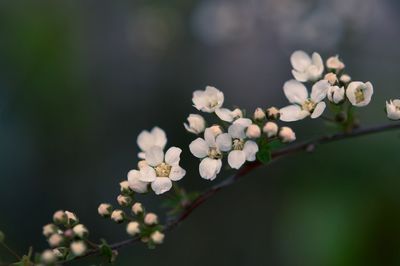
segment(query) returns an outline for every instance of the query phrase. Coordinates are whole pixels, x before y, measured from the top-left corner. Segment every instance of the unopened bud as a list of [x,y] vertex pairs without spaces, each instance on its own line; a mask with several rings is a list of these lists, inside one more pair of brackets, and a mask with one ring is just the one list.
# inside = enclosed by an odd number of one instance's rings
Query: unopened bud
[[44,226],[43,227],[43,235],[48,238],[50,236],[53,234],[58,232],[58,227],[56,225],[52,224],[48,224]]
[[261,120],[265,119],[266,115],[262,108],[257,108],[254,113],[253,118],[256,120]]
[[129,186],[129,182],[126,180],[121,182],[120,183],[120,191],[123,193],[128,194],[132,193],[132,191]]
[[54,223],[59,224],[64,224],[66,223],[68,218],[65,212],[61,210],[54,212],[53,219]]
[[67,229],[66,231],[65,229],[64,236],[65,238],[69,239],[73,239],[75,236],[75,234],[73,230],[71,229]]
[[275,120],[279,119],[280,115],[279,109],[278,109],[275,107],[271,107],[266,110],[267,118],[271,120]]
[[327,59],[326,64],[327,68],[337,70],[341,70],[345,67],[344,63],[340,60],[338,56],[334,56]]
[[148,215],[147,213],[144,219],[144,223],[147,225],[153,225],[158,223],[158,218],[156,214],[152,213],[148,213]]
[[86,244],[82,241],[75,241],[71,243],[70,248],[72,252],[75,256],[81,256],[85,254],[87,249]]
[[288,127],[281,127],[280,131],[279,132],[279,136],[281,140],[283,143],[287,143],[292,142],[296,140],[296,136],[292,129]]
[[63,237],[59,234],[53,234],[49,237],[48,241],[50,246],[53,247],[58,247],[62,244],[63,240]]
[[206,124],[205,120],[204,119],[201,115],[195,114],[190,114],[187,119],[188,123],[184,123],[184,126],[187,131],[194,134],[199,134],[203,132],[204,132]]
[[241,109],[237,108],[232,111],[232,115],[234,120],[240,118],[244,117],[243,116],[243,113]]
[[53,250],[46,250],[41,254],[40,259],[41,261],[47,265],[47,264],[51,264],[55,262],[56,262],[57,258],[58,257],[54,254]]
[[69,211],[65,211],[65,213],[67,216],[68,224],[71,226],[73,226],[77,224],[78,222],[79,224],[79,220],[78,218],[75,214],[75,213]]
[[134,204],[133,204],[132,208],[132,212],[136,215],[137,215],[143,212],[143,207],[141,203],[137,202]]
[[343,74],[342,76],[341,74],[340,81],[344,83],[345,83],[345,84],[350,82],[351,81],[351,77],[349,75],[345,74]]
[[103,217],[110,217],[110,216],[112,212],[113,208],[111,204],[103,203],[99,205],[98,210],[99,215],[101,215]]
[[133,222],[128,223],[126,230],[127,232],[130,236],[134,236],[138,234],[139,232],[140,234],[140,224],[137,222],[133,221]]
[[125,207],[129,205],[132,201],[132,198],[128,196],[123,195],[119,195],[117,198],[118,204],[121,206]]
[[268,122],[264,125],[263,130],[263,131],[267,136],[269,138],[276,136],[278,132],[278,125],[274,122]]
[[249,138],[256,139],[254,138],[259,138],[261,135],[261,130],[259,126],[255,124],[251,124],[253,125],[248,126],[246,133],[246,136]]
[[124,221],[125,217],[125,213],[121,210],[114,210],[111,215],[111,219],[115,221],[117,223],[122,223]]
[[337,80],[337,75],[335,73],[329,72],[331,73],[327,73],[324,77],[324,79],[328,81],[330,85],[333,85],[337,83],[338,79]]
[[75,234],[76,235],[81,238],[87,237],[89,232],[87,228],[82,224],[77,224],[79,225],[74,226],[73,231]]
[[154,231],[156,232],[152,233],[150,237],[153,242],[153,243],[158,244],[162,244],[164,240],[165,236],[164,234],[158,231]]
[[66,255],[66,251],[65,248],[56,248],[52,250],[54,255],[58,258],[62,258]]

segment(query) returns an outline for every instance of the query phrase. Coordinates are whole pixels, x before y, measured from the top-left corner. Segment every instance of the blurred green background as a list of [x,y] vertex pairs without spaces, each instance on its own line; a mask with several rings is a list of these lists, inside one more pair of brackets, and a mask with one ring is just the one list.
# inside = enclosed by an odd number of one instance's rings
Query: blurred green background
[[[196,160],[188,153],[188,145],[192,139],[181,126],[188,114],[195,111],[191,106],[191,91],[213,85],[225,92],[226,106],[238,105],[251,111],[257,107],[282,106],[287,103],[282,92],[282,83],[291,78],[289,56],[294,50],[319,51],[324,58],[338,54],[344,59],[349,74],[356,80],[371,81],[375,88],[375,97],[368,108],[359,110],[366,125],[386,121],[383,109],[385,99],[400,97],[399,77],[400,48],[400,2],[395,0],[251,0],[91,1],[23,1],[17,0],[0,2],[0,229],[6,231],[8,243],[22,253],[31,245],[40,250],[48,247],[40,228],[50,221],[53,212],[60,208],[75,211],[91,232],[93,240],[104,236],[111,242],[126,238],[123,226],[117,226],[98,217],[96,209],[100,202],[115,202],[119,183],[137,163],[136,135],[142,130],[158,125],[167,131],[169,144],[184,147],[183,165],[190,173],[179,183],[190,189],[200,190],[212,185],[199,177]],[[256,171],[234,186],[220,193],[201,207],[183,224],[166,238],[166,243],[155,250],[147,250],[144,245],[135,245],[122,250],[117,265],[232,265],[333,266],[400,265],[400,214],[399,133],[392,132],[324,146],[310,154],[288,157]],[[322,122],[309,120],[291,124],[296,131],[299,140],[319,135],[326,130]],[[143,201],[151,209],[159,211],[160,198],[144,196]],[[77,264],[87,265],[97,261],[88,259]]]

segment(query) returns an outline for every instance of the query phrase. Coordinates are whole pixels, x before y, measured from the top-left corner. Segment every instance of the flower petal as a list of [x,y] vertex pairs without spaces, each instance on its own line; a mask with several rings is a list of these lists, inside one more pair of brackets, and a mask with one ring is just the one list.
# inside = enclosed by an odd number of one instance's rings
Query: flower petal
[[138,193],[143,193],[147,192],[148,183],[140,181],[140,179],[141,173],[137,170],[132,170],[128,172],[128,179],[129,187],[134,191]]
[[330,88],[330,85],[328,81],[326,80],[321,80],[317,82],[312,86],[311,96],[311,100],[315,102],[316,103],[321,102],[326,97],[328,89]]
[[232,140],[231,136],[227,133],[222,133],[224,134],[219,135],[216,140],[216,144],[219,150],[225,152],[231,150],[232,144]]
[[220,172],[222,165],[222,161],[219,159],[212,159],[207,157],[202,160],[199,166],[199,172],[202,178],[209,180],[214,180],[219,172]]
[[318,70],[319,75],[321,75],[324,69],[324,66],[323,61],[319,53],[315,52],[312,55],[312,64],[315,65]]
[[155,169],[149,166],[145,166],[140,169],[140,175],[139,180],[145,182],[153,182],[156,178],[156,174]]
[[246,160],[249,161],[255,161],[256,157],[256,154],[259,150],[259,148],[255,141],[247,141],[244,146],[243,151],[246,155]]
[[195,139],[197,140],[192,141],[189,147],[190,150],[193,155],[198,158],[203,158],[207,156],[208,155],[209,147],[204,139],[200,138]]
[[234,150],[230,152],[228,156],[228,162],[231,167],[235,169],[238,169],[245,163],[246,159],[246,154],[244,151],[238,150]]
[[151,183],[151,186],[154,192],[158,195],[162,194],[168,191],[172,188],[172,182],[169,178],[165,177],[158,177],[155,181]]
[[228,134],[233,138],[240,139],[244,139],[246,137],[245,132],[245,127],[238,124],[232,124],[228,129]]
[[290,122],[297,121],[303,119],[309,115],[310,114],[306,111],[301,109],[301,107],[297,105],[290,105],[280,109],[280,120],[286,122]]
[[324,111],[326,107],[326,106],[325,102],[319,102],[315,108],[311,115],[311,118],[314,119],[320,117]]
[[295,80],[290,80],[286,82],[285,83],[283,89],[286,96],[290,103],[296,103],[301,105],[305,101],[306,101],[308,97],[308,93],[306,87],[301,83]]
[[301,72],[294,70],[292,70],[292,74],[293,76],[297,81],[304,82],[308,81],[308,76],[307,72]]
[[311,64],[311,59],[309,55],[303,51],[299,50],[294,52],[293,52],[290,58],[290,61],[294,69],[302,72],[303,71]]
[[223,121],[228,122],[232,122],[234,117],[233,116],[232,111],[226,108],[220,108],[215,110],[215,114]]
[[186,175],[186,172],[183,168],[178,165],[171,167],[171,171],[169,177],[172,181],[177,181],[181,179]]
[[138,135],[137,140],[137,144],[142,151],[146,151],[147,150],[152,146],[154,145],[153,140],[153,138],[149,131],[144,130]]
[[167,142],[167,138],[165,132],[165,131],[158,127],[154,127],[151,132],[152,135],[154,139],[154,145],[159,147],[162,149],[164,149]]
[[216,143],[216,139],[215,141],[216,136],[214,134],[214,130],[213,132],[212,128],[207,128],[204,133],[204,138],[209,148],[210,147],[215,147]]
[[176,147],[172,147],[168,149],[165,155],[165,162],[170,165],[173,166],[178,165],[180,160],[180,155],[182,151],[180,148]]
[[156,166],[160,164],[164,161],[164,154],[163,150],[160,147],[156,146],[152,146],[147,152],[146,150],[146,162],[151,166]]
[[240,118],[236,120],[235,120],[233,124],[238,125],[245,127],[247,127],[251,125],[252,124],[252,120],[247,118]]

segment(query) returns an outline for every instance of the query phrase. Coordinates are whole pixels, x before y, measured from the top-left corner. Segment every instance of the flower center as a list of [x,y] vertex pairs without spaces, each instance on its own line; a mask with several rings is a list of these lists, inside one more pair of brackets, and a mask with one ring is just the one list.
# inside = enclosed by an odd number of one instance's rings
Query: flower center
[[218,148],[213,147],[209,148],[208,157],[209,157],[213,159],[221,159],[222,157],[222,153],[217,149]]
[[302,109],[307,111],[311,113],[314,109],[315,109],[316,105],[311,99],[307,99],[302,105]]
[[365,98],[362,88],[357,88],[355,92],[355,96],[356,102],[357,104],[364,101],[365,99]]
[[169,177],[171,170],[172,166],[169,165],[165,163],[162,163],[155,167],[155,169],[157,177]]
[[234,139],[233,142],[233,149],[236,150],[243,150],[244,146],[244,141],[240,139]]

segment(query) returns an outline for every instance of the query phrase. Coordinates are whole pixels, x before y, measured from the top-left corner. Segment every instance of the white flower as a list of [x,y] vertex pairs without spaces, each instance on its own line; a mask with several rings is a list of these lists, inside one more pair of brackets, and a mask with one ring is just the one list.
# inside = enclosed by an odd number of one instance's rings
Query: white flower
[[172,181],[177,181],[181,179],[185,176],[186,172],[184,169],[179,166],[180,159],[180,155],[182,151],[180,148],[174,147],[169,148],[165,154],[163,150],[160,147],[154,146],[146,152],[146,161],[149,166],[141,168],[140,173],[139,180],[143,182],[147,182],[151,183],[151,187],[157,195],[164,193],[170,190],[172,186]]
[[184,126],[187,131],[191,133],[198,134],[204,132],[206,123],[204,119],[201,115],[195,114],[190,114],[188,118],[187,117],[188,124],[184,122]]
[[291,56],[290,60],[293,68],[292,73],[296,80],[301,82],[314,81],[321,77],[323,72],[324,68],[323,62],[321,57],[318,53],[314,52],[311,57],[303,51],[295,51]]
[[124,221],[125,217],[125,213],[121,210],[114,210],[111,215],[111,219],[115,221],[116,223],[120,223]]
[[232,140],[226,147],[229,151],[232,147],[233,150],[229,152],[228,159],[228,163],[231,167],[235,169],[239,169],[246,161],[254,161],[256,158],[256,154],[259,150],[258,146],[255,142],[250,140],[246,140],[246,135],[245,131],[253,122],[249,119],[241,118],[237,120],[228,128],[228,132]]
[[80,237],[81,238],[86,237],[88,234],[89,233],[87,228],[82,224],[79,224],[73,227],[73,231],[75,234],[76,235]]
[[266,115],[262,108],[257,108],[254,113],[253,116],[254,119],[257,120],[263,120],[266,116]]
[[391,100],[387,102],[386,103],[386,107],[387,117],[392,120],[399,120],[400,118],[400,100],[398,99],[394,99],[396,100]]
[[358,81],[354,81],[349,84],[346,91],[346,95],[352,105],[359,107],[362,107],[368,105],[371,100],[373,93],[373,87],[371,83],[369,82],[364,83]]
[[268,122],[264,125],[263,130],[263,131],[267,136],[269,138],[276,136],[278,132],[278,125],[274,122]]
[[280,110],[275,107],[271,107],[266,110],[267,118],[271,120],[277,120],[280,116]]
[[242,111],[240,109],[236,108],[235,110],[231,111],[230,109],[224,108],[219,108],[215,110],[215,114],[223,121],[227,122],[231,122],[235,120],[236,119],[243,117]]
[[154,231],[156,232],[152,233],[150,237],[152,241],[156,244],[162,244],[163,241],[165,236],[164,234],[158,231]]
[[288,127],[282,127],[279,132],[279,136],[281,140],[283,143],[287,143],[292,142],[296,140],[296,136],[292,129]]
[[336,56],[328,58],[326,62],[326,64],[327,68],[337,70],[341,70],[345,67],[344,63],[340,60],[338,55],[336,55]]
[[212,127],[206,129],[204,133],[204,138],[198,138],[192,142],[189,146],[191,153],[196,157],[202,159],[199,168],[200,176],[205,179],[210,180],[215,179],[220,170],[222,166],[222,152],[230,151],[232,139],[228,133],[222,133],[219,127]]
[[329,82],[325,80],[321,80],[313,85],[310,97],[306,88],[303,84],[295,80],[289,80],[284,85],[284,92],[289,102],[293,104],[286,107],[280,109],[280,118],[282,121],[289,122],[295,121],[303,119],[311,114],[311,118],[318,118],[323,112],[326,106],[325,102],[323,102],[326,96],[328,88],[330,87]]
[[144,218],[144,223],[147,225],[153,225],[158,223],[158,216],[156,214],[152,213],[148,213]]
[[260,137],[261,135],[261,130],[259,126],[255,124],[251,124],[250,127],[249,125],[246,131],[246,135],[248,138],[255,139]]
[[[140,171],[136,170],[132,170],[128,172],[128,179],[129,187],[134,191],[138,193],[144,193],[148,191],[148,183],[140,180],[141,175]],[[141,169],[148,167],[147,162]]]
[[137,144],[141,150],[141,151],[143,151],[138,154],[138,158],[145,159],[145,152],[149,150],[151,148],[155,146],[159,147],[162,149],[164,149],[167,142],[167,138],[165,132],[165,131],[158,127],[154,127],[150,132],[146,130],[143,130],[138,136],[137,140]]
[[134,221],[130,222],[129,222],[126,228],[126,232],[131,236],[134,236],[138,234],[139,232],[140,234],[140,224],[138,222]]
[[330,101],[336,104],[337,104],[343,101],[345,97],[345,91],[344,87],[333,86],[329,87],[329,88],[327,92],[327,96],[329,100]]
[[200,90],[198,90],[193,93],[193,97],[192,100],[195,108],[198,110],[209,113],[213,113],[216,109],[219,109],[222,105],[224,101],[224,94],[220,91],[214,87],[209,86],[208,85],[204,91]]
[[75,256],[80,256],[84,255],[87,249],[86,244],[82,241],[75,241],[71,243],[70,248],[72,252]]

